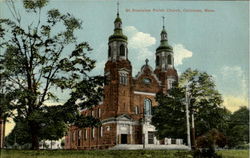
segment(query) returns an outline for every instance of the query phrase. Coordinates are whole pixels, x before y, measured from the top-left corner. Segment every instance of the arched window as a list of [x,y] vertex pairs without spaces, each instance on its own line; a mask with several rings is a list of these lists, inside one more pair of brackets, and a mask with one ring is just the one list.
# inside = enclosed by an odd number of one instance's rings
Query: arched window
[[146,116],[151,115],[152,115],[152,103],[150,99],[145,99],[144,102],[144,113]]
[[159,60],[160,60],[159,56],[156,56],[156,66],[159,66]]
[[169,65],[172,65],[172,59],[171,55],[168,55],[167,60]]
[[123,44],[120,46],[120,56],[125,56],[125,48]]
[[173,83],[176,81],[173,79],[167,79],[168,89],[171,89],[173,87]]
[[111,47],[109,45],[108,53],[108,57],[111,57]]
[[135,114],[139,114],[140,112],[139,111],[139,107],[137,106],[135,106]]
[[103,128],[102,125],[99,129],[101,130],[99,132],[101,138],[103,135]]
[[116,22],[115,24],[115,28],[121,28],[121,22]]
[[101,115],[101,109],[99,107],[98,112],[98,116],[100,119]]
[[74,142],[75,140],[73,139],[75,139],[74,135],[74,131],[72,132],[71,133],[70,138],[71,136],[71,141]]
[[128,81],[128,78],[126,73],[119,73],[120,77],[119,75],[120,79],[120,84],[127,85]]
[[87,129],[83,130],[85,131],[85,140],[87,140],[88,136],[88,134]]
[[78,138],[79,140],[82,136],[82,130],[79,130],[78,133]]
[[90,129],[92,130],[91,134],[93,139],[95,138],[95,128]]
[[74,131],[74,141],[78,140],[77,139],[77,133],[78,132]]

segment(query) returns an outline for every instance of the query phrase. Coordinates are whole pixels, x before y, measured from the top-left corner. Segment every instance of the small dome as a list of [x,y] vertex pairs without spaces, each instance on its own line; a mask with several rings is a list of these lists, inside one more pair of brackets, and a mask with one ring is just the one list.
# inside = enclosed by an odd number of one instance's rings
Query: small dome
[[112,34],[109,38],[109,42],[114,41],[116,40],[121,41],[127,42],[127,36],[126,36],[123,34],[121,24],[118,23],[122,23],[122,21],[120,17],[119,18],[119,13],[118,13],[116,18],[114,22],[115,23],[115,27],[113,35]]
[[114,22],[116,23],[117,22],[121,22],[122,24],[122,21],[120,17],[118,15]]
[[165,26],[162,30],[161,34],[166,33],[167,35],[166,29],[165,31]]
[[149,65],[143,65],[141,68],[141,70],[142,72],[146,70],[151,70],[149,71],[153,72],[153,68]]
[[121,40],[122,41],[127,42],[127,36],[126,36],[121,33],[117,33],[115,32],[114,34],[109,37],[109,41],[117,40]]
[[153,68],[149,65],[148,64],[149,60],[147,59],[144,61],[146,62],[141,68],[141,72],[146,71],[144,70],[148,70],[152,72],[153,72]]
[[156,49],[156,51],[163,50],[173,51],[173,50],[172,46],[169,45],[167,41],[161,41],[161,42],[160,46]]
[[163,50],[172,51],[173,50],[172,46],[168,45],[169,46],[159,46],[156,50],[156,51]]

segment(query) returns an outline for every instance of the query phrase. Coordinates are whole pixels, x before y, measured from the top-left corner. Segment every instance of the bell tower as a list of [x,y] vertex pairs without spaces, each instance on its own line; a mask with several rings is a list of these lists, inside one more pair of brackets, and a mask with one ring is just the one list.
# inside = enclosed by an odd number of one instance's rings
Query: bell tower
[[114,22],[114,34],[109,37],[108,50],[108,60],[110,61],[127,60],[128,58],[127,40],[127,38],[124,34],[123,36],[122,27],[122,21],[119,15],[119,1],[117,4],[117,16]]
[[156,54],[155,52],[156,58],[156,64],[155,73],[161,82],[162,84],[162,91],[165,92],[172,87],[173,82],[177,81],[178,79],[178,77],[176,69],[174,67],[174,54],[172,46],[170,46],[168,42],[168,38],[167,33],[165,27],[165,17],[162,17],[163,21],[163,26],[160,36],[161,34],[161,38],[160,45],[156,50]]
[[119,14],[119,1],[117,4],[117,14],[116,18],[114,22],[114,33],[109,37],[108,48],[108,59],[105,65],[104,73],[106,80],[104,90],[105,97],[104,99],[104,103],[107,107],[105,108],[110,112],[105,114],[110,117],[130,112],[130,100],[132,80],[132,67],[130,62],[128,58],[128,51],[127,44],[128,46],[127,37],[123,34],[122,27],[122,20]]

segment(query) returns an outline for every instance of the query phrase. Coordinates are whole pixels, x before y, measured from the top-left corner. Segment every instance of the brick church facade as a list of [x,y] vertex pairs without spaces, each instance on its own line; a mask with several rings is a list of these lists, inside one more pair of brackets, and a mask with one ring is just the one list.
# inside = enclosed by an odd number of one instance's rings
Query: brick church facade
[[154,134],[155,130],[154,126],[150,124],[152,115],[151,114],[152,107],[157,105],[155,98],[156,93],[160,91],[166,93],[169,88],[171,88],[173,82],[178,80],[177,72],[174,67],[174,61],[173,48],[168,43],[167,33],[164,26],[161,32],[161,42],[155,53],[156,57],[156,67],[152,68],[148,63],[147,58],[145,63],[141,68],[140,72],[134,77],[132,75],[132,65],[128,58],[128,45],[127,38],[122,31],[122,21],[117,12],[117,16],[114,22],[114,33],[109,37],[107,54],[108,58],[104,70],[104,74],[107,80],[104,87],[104,94],[103,101],[98,105],[91,109],[83,110],[82,115],[91,115],[100,119],[102,123],[101,127],[78,129],[80,128],[72,127],[69,130],[65,140],[65,149],[103,149],[113,147],[119,144],[172,144],[170,143],[178,144],[182,143],[181,140],[174,141],[170,139],[158,140]]

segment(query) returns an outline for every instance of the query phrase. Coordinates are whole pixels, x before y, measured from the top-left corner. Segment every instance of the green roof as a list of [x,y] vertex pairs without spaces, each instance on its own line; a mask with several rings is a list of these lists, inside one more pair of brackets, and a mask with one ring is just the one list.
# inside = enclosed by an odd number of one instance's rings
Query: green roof
[[114,22],[116,23],[117,22],[122,22],[121,18],[118,16],[115,20]]
[[127,37],[124,35],[111,35],[109,38],[109,42],[112,41],[116,40],[117,41],[122,41],[127,42]]
[[156,50],[156,51],[163,50],[167,50],[172,51],[173,50],[172,46],[169,45],[167,41],[168,40],[161,40],[161,44],[160,45]]
[[[124,35],[121,28],[115,28],[114,31],[113,36],[112,34],[109,38],[109,42],[112,41],[116,40],[121,41],[127,42],[127,36]],[[115,19],[114,23],[121,22],[122,24],[122,21],[120,17],[119,18],[119,14],[117,14],[117,18]]]
[[[164,50],[168,51],[172,51],[173,50],[172,46],[169,45],[167,39],[162,39],[160,42],[160,46],[155,50],[157,51]],[[163,28],[161,32],[161,36],[163,34],[167,34],[167,33],[164,26],[163,27]]]
[[114,29],[114,34],[109,37],[109,41],[117,40],[121,40],[127,42],[127,36],[126,36],[122,33],[122,29],[116,29],[118,28]]

